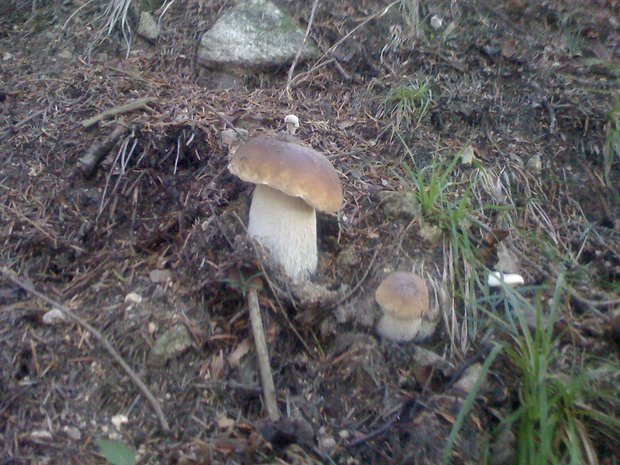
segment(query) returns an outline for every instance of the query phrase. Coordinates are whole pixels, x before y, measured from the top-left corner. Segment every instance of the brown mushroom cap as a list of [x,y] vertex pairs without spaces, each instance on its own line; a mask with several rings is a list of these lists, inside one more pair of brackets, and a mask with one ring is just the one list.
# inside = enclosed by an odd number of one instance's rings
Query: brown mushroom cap
[[291,141],[265,136],[259,136],[251,139],[237,149],[229,165],[229,171],[245,181],[269,186],[290,196],[299,197],[315,209],[322,211],[336,212],[340,209],[343,198],[342,187],[337,172],[327,158],[322,154],[310,148]]
[[397,319],[405,320],[417,318],[421,318],[429,309],[429,294],[427,286],[424,279],[417,275],[411,272],[394,272],[385,278],[376,291],[375,295],[375,299],[385,313]]

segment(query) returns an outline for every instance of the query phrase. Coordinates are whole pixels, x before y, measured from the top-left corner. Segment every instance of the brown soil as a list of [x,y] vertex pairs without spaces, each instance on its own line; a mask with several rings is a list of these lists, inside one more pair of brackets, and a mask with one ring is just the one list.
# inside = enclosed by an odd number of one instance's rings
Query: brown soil
[[[0,5],[0,259],[3,266],[98,329],[154,393],[172,430],[166,434],[146,398],[91,334],[78,324],[43,324],[42,316],[52,307],[6,279],[0,283],[0,464],[105,463],[93,441],[113,433],[139,451],[140,463],[343,463],[438,464],[465,396],[453,385],[466,368],[488,354],[483,329],[459,339],[447,316],[464,319],[459,299],[425,347],[445,357],[443,364],[419,362],[423,350],[412,343],[398,345],[377,339],[371,326],[379,315],[372,294],[387,270],[426,267],[429,277],[443,281],[444,245],[421,240],[419,219],[394,220],[383,213],[384,191],[405,191],[403,163],[411,159],[390,130],[391,117],[380,103],[388,90],[405,82],[432,78],[434,96],[427,116],[401,132],[419,168],[472,142],[477,159],[506,184],[515,213],[511,227],[532,233],[513,240],[527,283],[534,285],[555,278],[562,265],[578,264],[565,272],[579,274],[562,310],[563,351],[613,357],[618,347],[617,312],[620,269],[619,170],[615,162],[607,186],[602,175],[607,113],[620,90],[619,7],[617,0],[473,2],[422,2],[424,38],[412,41],[397,5],[381,16],[386,1],[319,2],[311,36],[325,50],[359,26],[342,44],[318,63],[299,64],[289,98],[285,92],[287,68],[239,76],[233,89],[217,89],[217,76],[195,63],[197,40],[230,1],[176,1],[162,19],[163,34],[155,45],[134,38],[129,56],[120,31],[93,48],[105,1],[13,1]],[[227,173],[227,148],[218,141],[227,120],[254,133],[283,131],[283,116],[295,112],[302,122],[300,140],[327,154],[345,182],[345,203],[339,218],[319,216],[321,260],[316,280],[338,296],[313,302],[292,294],[266,265],[274,287],[265,286],[261,294],[280,409],[300,423],[271,424],[265,420],[244,299],[232,282],[261,269],[259,257],[243,237],[252,187]],[[483,447],[518,401],[519,382],[506,365],[493,370],[459,433],[452,454],[452,463],[480,463]],[[176,324],[188,328],[193,346],[164,364],[154,362],[150,352],[159,336]],[[85,153],[119,127],[126,128],[106,158],[88,177],[78,162]],[[142,97],[153,97],[148,107],[84,128],[80,122],[101,112]],[[471,236],[483,253],[495,254],[488,232],[505,227],[499,214],[477,219],[489,229],[471,226]],[[593,447],[603,463],[611,463],[620,442],[595,437]],[[456,28],[446,41],[427,24],[434,13]],[[313,2],[281,2],[305,25]],[[158,283],[149,277],[152,270],[168,270],[172,279]],[[537,235],[554,238],[555,253],[551,255]],[[131,291],[144,298],[138,305],[124,301]],[[111,421],[119,413],[129,422],[116,429]],[[542,171],[531,171],[530,159],[541,157]],[[320,451],[331,437],[336,447]],[[468,176],[468,167],[457,167],[460,176]]]

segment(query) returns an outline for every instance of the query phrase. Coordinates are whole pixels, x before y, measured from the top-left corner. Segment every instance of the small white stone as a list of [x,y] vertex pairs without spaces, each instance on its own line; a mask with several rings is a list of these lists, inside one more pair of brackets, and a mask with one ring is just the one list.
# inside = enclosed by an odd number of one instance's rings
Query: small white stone
[[129,422],[128,417],[122,414],[118,414],[114,416],[113,416],[111,420],[112,424],[118,429],[124,424],[128,423]]
[[475,363],[466,369],[459,380],[455,383],[454,387],[468,394],[471,392],[482,373],[482,365],[479,363]]
[[12,59],[13,57],[13,55],[9,52],[5,52],[2,57],[3,62],[4,61],[8,61]]
[[64,313],[58,308],[54,308],[43,315],[42,319],[43,323],[51,325],[62,323],[66,321],[66,317]]
[[150,271],[149,276],[151,282],[156,283],[166,283],[172,279],[172,276],[170,270],[164,269],[155,269]]
[[321,451],[329,453],[330,452],[334,450],[336,446],[336,440],[331,436],[323,436],[325,437],[320,437],[318,441],[318,446]]
[[470,145],[463,149],[461,153],[461,164],[468,166],[471,166],[474,160],[475,156],[473,147]]
[[350,431],[344,429],[340,431],[339,432],[338,434],[341,439],[348,439],[351,435]]
[[81,438],[81,432],[78,428],[70,426],[65,426],[64,425],[63,430],[67,435],[70,439],[72,439],[78,442]]
[[124,300],[125,303],[137,304],[141,303],[143,299],[142,296],[137,293],[133,292],[129,292],[126,296]]
[[52,435],[49,431],[45,430],[34,430],[30,432],[30,437],[34,439],[45,440],[52,440]]

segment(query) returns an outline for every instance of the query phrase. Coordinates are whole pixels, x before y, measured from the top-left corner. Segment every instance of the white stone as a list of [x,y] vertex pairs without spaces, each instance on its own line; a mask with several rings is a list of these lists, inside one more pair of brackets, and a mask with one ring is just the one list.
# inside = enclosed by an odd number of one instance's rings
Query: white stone
[[136,304],[140,304],[143,300],[142,296],[135,292],[129,292],[125,297],[124,301],[125,303]]
[[127,424],[129,422],[128,417],[122,414],[118,414],[114,416],[113,416],[111,420],[112,423],[118,430],[123,424]]
[[[202,36],[198,57],[199,61],[206,66],[215,67],[263,68],[283,65],[292,62],[304,40],[305,30],[290,17],[268,0],[247,0],[239,2],[221,15],[213,27]],[[306,60],[318,56],[318,50],[308,39],[303,46],[300,61]]]
[[437,30],[441,28],[443,24],[442,18],[437,15],[433,15],[430,20],[431,27],[435,30]]
[[143,11],[140,16],[137,34],[143,38],[149,41],[154,41],[158,38],[159,34],[159,26],[157,21],[150,12]]
[[43,323],[51,325],[55,325],[66,321],[66,317],[64,313],[59,308],[54,308],[43,315],[42,319]]

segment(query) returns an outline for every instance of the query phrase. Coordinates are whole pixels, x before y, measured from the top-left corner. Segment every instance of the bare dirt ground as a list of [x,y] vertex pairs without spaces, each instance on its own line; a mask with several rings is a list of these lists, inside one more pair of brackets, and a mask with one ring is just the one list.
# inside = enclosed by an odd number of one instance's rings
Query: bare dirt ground
[[[98,329],[152,391],[171,429],[167,433],[146,398],[97,340],[79,324],[42,322],[51,305],[4,278],[0,285],[0,464],[105,463],[94,442],[99,437],[117,436],[138,451],[140,463],[348,463],[439,463],[466,395],[454,386],[467,367],[487,357],[490,331],[482,315],[473,324],[450,277],[446,242],[424,240],[420,218],[394,219],[385,215],[384,192],[412,191],[402,164],[411,162],[398,134],[409,147],[418,168],[472,145],[477,161],[494,176],[472,199],[510,207],[511,246],[528,285],[554,281],[562,270],[569,278],[557,330],[565,363],[597,357],[617,362],[620,249],[618,162],[605,177],[604,150],[609,132],[609,111],[620,90],[620,4],[614,0],[568,2],[523,0],[422,3],[424,38],[410,40],[400,8],[383,1],[320,2],[311,33],[324,51],[354,31],[320,61],[297,66],[290,97],[284,92],[288,68],[243,75],[234,89],[218,90],[213,75],[195,63],[197,40],[230,1],[176,1],[161,19],[162,35],[155,45],[134,39],[129,55],[119,31],[92,49],[104,2],[67,1],[1,2],[0,9],[0,264]],[[346,200],[339,218],[319,216],[321,260],[317,280],[343,297],[316,305],[290,298],[290,293],[266,286],[261,294],[280,410],[296,421],[284,425],[265,422],[248,318],[236,271],[255,272],[260,266],[253,249],[241,245],[252,187],[227,173],[227,148],[218,140],[226,119],[254,134],[283,130],[282,118],[291,112],[301,117],[301,140],[326,153],[343,178]],[[372,296],[385,271],[421,267],[448,290],[439,331],[428,343],[395,345],[376,338],[372,326],[379,314]],[[480,464],[485,446],[496,441],[496,427],[518,406],[520,381],[506,356],[500,355],[457,435],[450,462]],[[384,103],[388,91],[407,82],[429,79],[433,94],[426,116],[392,131],[396,117]],[[496,251],[488,232],[506,229],[501,208],[492,214],[479,214],[470,229],[471,241],[490,264]],[[192,346],[168,361],[157,361],[150,353],[159,336],[177,325],[188,330]],[[88,177],[78,162],[88,150],[118,130],[110,155]],[[80,122],[109,109],[148,96],[148,107],[102,121],[87,130]],[[618,437],[593,434],[591,444],[601,463],[617,463]],[[281,6],[307,25],[312,2],[281,2]],[[421,362],[424,348],[442,356],[443,362]],[[428,24],[433,13],[444,18],[443,28],[435,32]],[[473,168],[457,165],[458,180],[471,175]],[[617,417],[619,405],[613,402],[602,407]],[[142,297],[140,304],[125,299],[132,291]],[[114,425],[119,414],[129,421]]]

